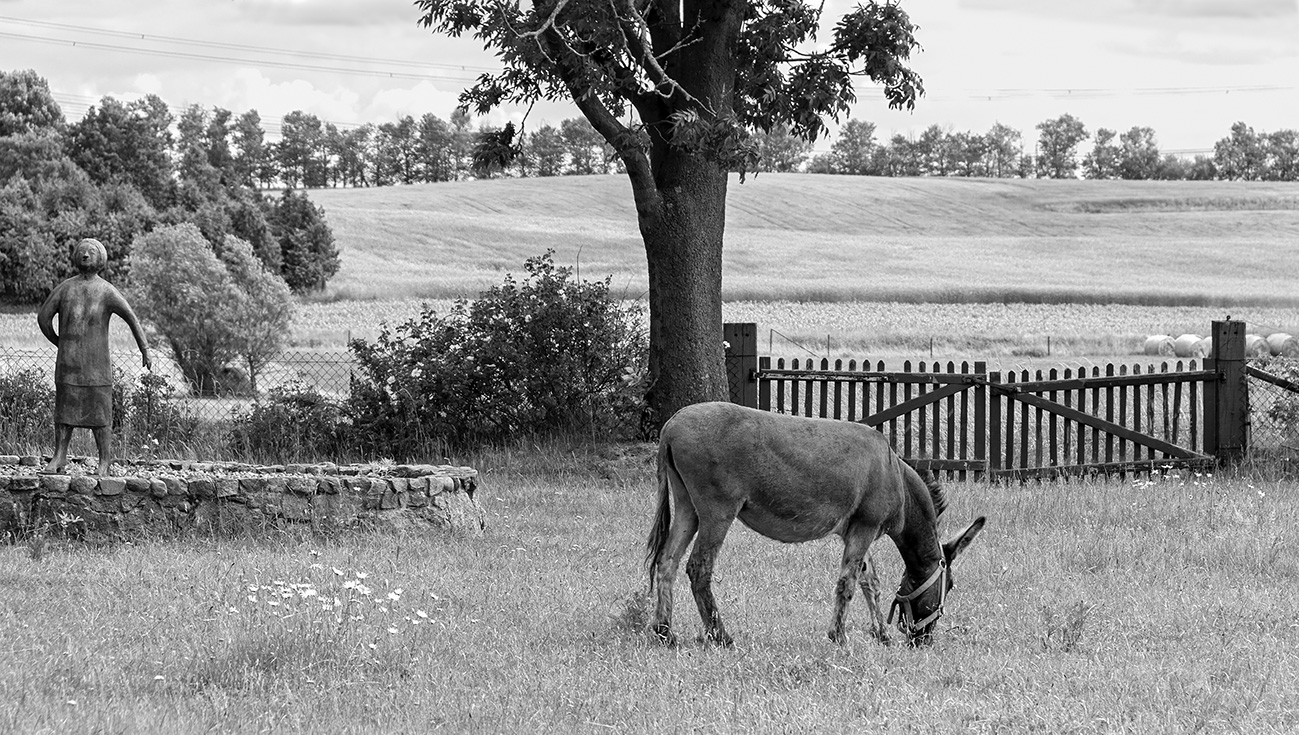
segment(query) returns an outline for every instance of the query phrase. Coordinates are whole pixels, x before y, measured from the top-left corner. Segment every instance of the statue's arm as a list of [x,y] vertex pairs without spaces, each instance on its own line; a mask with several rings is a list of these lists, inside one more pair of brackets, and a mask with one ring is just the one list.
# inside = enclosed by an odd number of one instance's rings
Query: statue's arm
[[113,311],[126,322],[141,353],[143,366],[147,369],[151,369],[151,361],[147,341],[137,316],[125,298],[114,287],[113,300]]
[[59,342],[59,337],[55,330],[53,321],[60,308],[64,287],[61,283],[50,294],[40,308],[37,314],[37,320],[39,328],[48,341],[57,346]]

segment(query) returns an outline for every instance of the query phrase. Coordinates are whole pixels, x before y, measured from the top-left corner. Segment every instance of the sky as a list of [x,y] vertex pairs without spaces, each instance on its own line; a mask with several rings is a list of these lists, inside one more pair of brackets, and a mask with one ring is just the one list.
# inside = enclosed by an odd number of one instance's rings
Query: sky
[[[911,59],[928,92],[912,112],[889,111],[880,90],[863,81],[850,116],[876,123],[878,137],[915,136],[934,123],[951,131],[985,132],[997,121],[1022,131],[1026,150],[1036,141],[1036,124],[1068,112],[1081,120],[1090,134],[1102,126],[1121,132],[1135,126],[1153,127],[1162,150],[1189,155],[1208,152],[1240,120],[1260,132],[1299,127],[1299,0],[902,0],[924,49]],[[499,67],[478,41],[437,36],[417,25],[418,11],[410,0],[0,0],[0,70],[32,69],[45,78],[70,121],[79,119],[106,94],[126,101],[154,92],[177,112],[192,104],[241,112],[257,108],[267,132],[275,138],[282,115],[300,109],[342,127],[432,113],[448,119],[460,92],[479,74]],[[538,105],[527,119],[528,127],[579,115],[570,104]],[[479,122],[495,125],[522,120],[526,111],[508,107]],[[826,0],[824,16],[827,28],[856,0]],[[815,150],[828,150],[832,138],[819,141]]]

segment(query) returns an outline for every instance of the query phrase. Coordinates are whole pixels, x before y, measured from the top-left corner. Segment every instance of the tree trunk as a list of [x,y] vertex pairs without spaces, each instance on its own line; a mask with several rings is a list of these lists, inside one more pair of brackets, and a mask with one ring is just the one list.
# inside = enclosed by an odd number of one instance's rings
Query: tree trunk
[[657,429],[679,409],[693,403],[725,399],[727,393],[722,344],[721,299],[722,255],[727,173],[712,163],[674,152],[659,170],[656,206],[640,208],[639,223],[647,254],[649,283],[650,325],[649,371],[651,380],[648,399],[653,427]]

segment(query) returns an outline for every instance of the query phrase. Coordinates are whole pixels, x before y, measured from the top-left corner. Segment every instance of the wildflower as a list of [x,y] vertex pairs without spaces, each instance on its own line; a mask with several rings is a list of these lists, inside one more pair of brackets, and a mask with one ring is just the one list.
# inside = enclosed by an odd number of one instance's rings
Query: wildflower
[[337,576],[344,576],[345,572],[335,567],[331,567],[333,573]]
[[428,617],[427,613],[421,609],[417,609],[415,613],[419,618],[423,619],[427,619]]
[[399,632],[397,628],[393,627],[389,627],[386,631],[390,634],[396,635]]
[[313,588],[308,587],[303,589],[299,591],[299,595],[303,598],[308,598],[317,596],[317,591]]
[[247,600],[252,603],[256,603],[258,602],[258,598],[254,595],[247,595]]
[[273,600],[268,600],[267,602],[268,606],[273,607],[279,607],[280,605],[281,604],[277,601]]
[[368,578],[369,574],[366,572],[357,571],[355,574],[356,579],[363,580]]
[[400,601],[400,590],[395,590],[387,594],[387,599],[396,602]]

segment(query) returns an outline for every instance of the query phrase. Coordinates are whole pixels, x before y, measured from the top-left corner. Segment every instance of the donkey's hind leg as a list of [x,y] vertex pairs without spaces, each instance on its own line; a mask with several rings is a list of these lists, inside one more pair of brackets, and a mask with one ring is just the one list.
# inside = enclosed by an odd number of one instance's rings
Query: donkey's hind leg
[[715,644],[728,647],[733,645],[733,639],[725,630],[711,587],[713,571],[717,555],[735,516],[735,511],[728,514],[714,514],[701,520],[698,536],[687,564],[687,573],[691,581],[692,590],[703,623],[706,639]]
[[655,614],[650,630],[665,644],[675,645],[676,640],[671,631],[671,622],[673,607],[673,589],[680,562],[698,527],[698,516],[693,506],[688,502],[678,502],[675,515],[672,519],[663,552],[655,569],[655,590],[657,594]]
[[889,644],[886,622],[880,604],[880,586],[877,572],[873,557],[868,550],[865,558],[862,563],[859,583],[872,618],[872,634],[880,643]]
[[863,527],[859,525],[851,525],[843,533],[845,546],[841,566],[839,579],[836,585],[834,607],[828,636],[834,643],[842,644],[846,642],[846,636],[844,630],[848,606],[855,592],[863,565],[863,559],[876,536],[876,529]]

